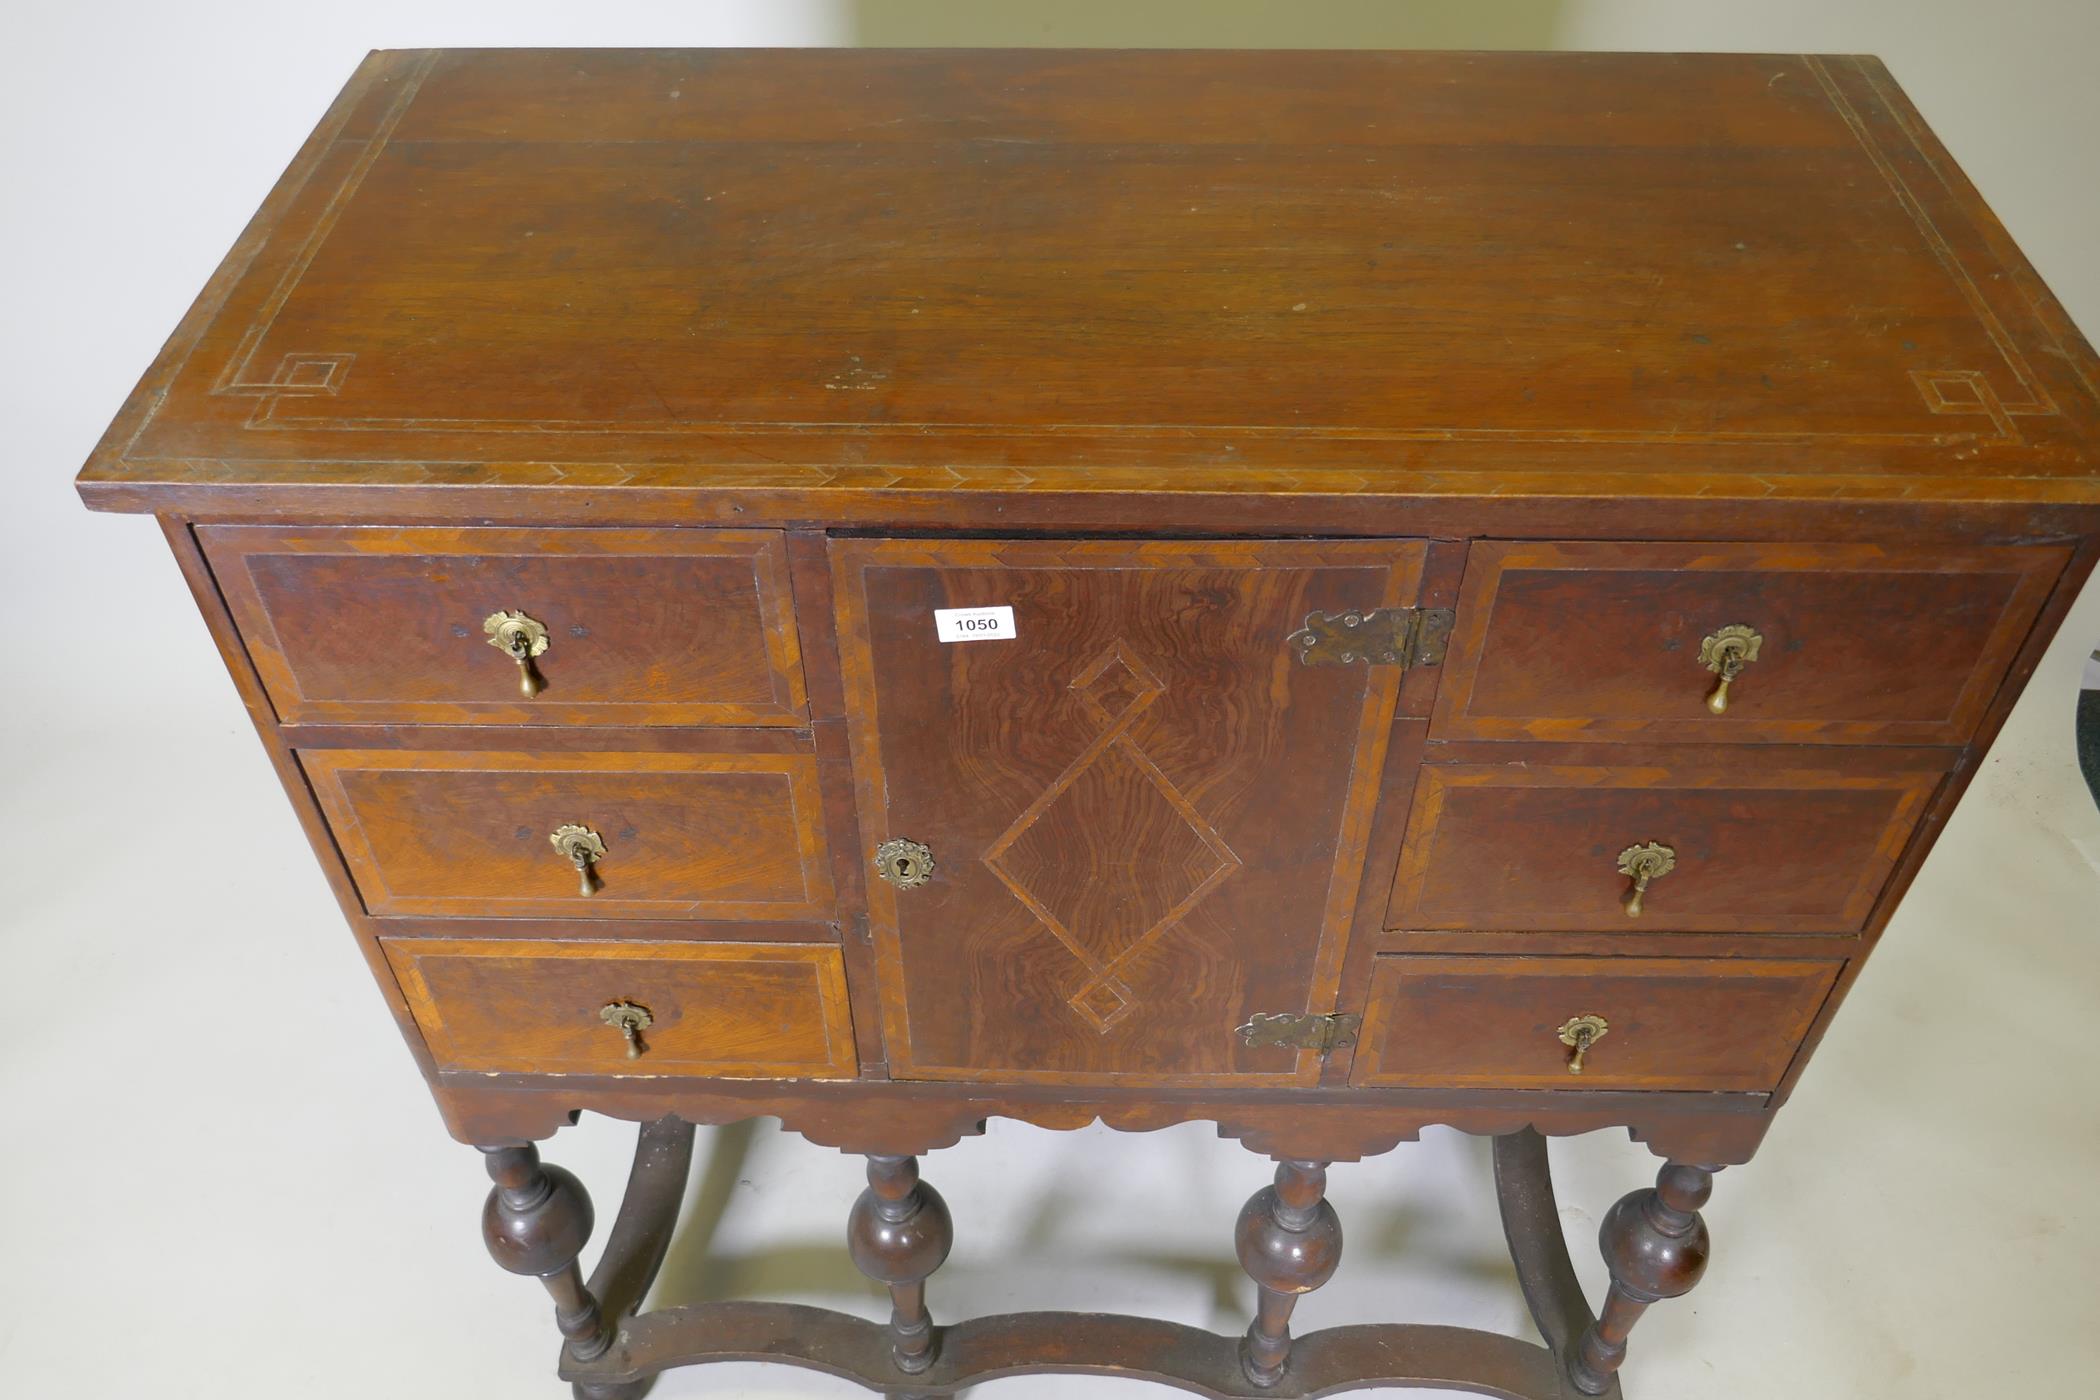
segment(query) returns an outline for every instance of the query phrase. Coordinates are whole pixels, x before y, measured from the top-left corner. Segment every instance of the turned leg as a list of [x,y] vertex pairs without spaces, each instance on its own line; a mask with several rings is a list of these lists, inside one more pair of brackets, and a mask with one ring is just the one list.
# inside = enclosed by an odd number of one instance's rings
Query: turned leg
[[895,1364],[904,1373],[916,1376],[929,1368],[935,1359],[935,1337],[925,1301],[925,1280],[946,1260],[953,1243],[952,1221],[941,1195],[920,1180],[916,1159],[908,1156],[868,1156],[868,1187],[855,1202],[848,1222],[848,1244],[853,1261],[863,1274],[888,1286],[893,1306],[890,1328]]
[[[483,1237],[494,1260],[507,1271],[539,1278],[555,1302],[557,1325],[577,1360],[591,1360],[606,1353],[614,1337],[582,1276],[577,1260],[593,1229],[592,1203],[580,1182],[564,1168],[542,1165],[535,1145],[481,1147],[493,1186],[483,1212]],[[650,1386],[645,1381],[626,1385],[576,1385],[578,1400],[637,1400]]]
[[1323,1285],[1333,1274],[1341,1257],[1342,1235],[1338,1217],[1324,1197],[1326,1163],[1285,1160],[1278,1165],[1274,1184],[1256,1193],[1243,1208],[1236,1225],[1235,1240],[1239,1261],[1258,1287],[1257,1310],[1240,1349],[1243,1368],[1250,1382],[1261,1387],[1275,1386],[1284,1373],[1291,1346],[1288,1322],[1298,1297]]
[[1670,1162],[1659,1172],[1656,1188],[1629,1193],[1610,1210],[1600,1230],[1600,1244],[1613,1280],[1601,1316],[1583,1334],[1570,1367],[1570,1378],[1583,1393],[1604,1394],[1626,1357],[1626,1340],[1638,1319],[1652,1303],[1689,1293],[1702,1276],[1711,1246],[1706,1226],[1697,1212],[1710,1199],[1714,1169]]

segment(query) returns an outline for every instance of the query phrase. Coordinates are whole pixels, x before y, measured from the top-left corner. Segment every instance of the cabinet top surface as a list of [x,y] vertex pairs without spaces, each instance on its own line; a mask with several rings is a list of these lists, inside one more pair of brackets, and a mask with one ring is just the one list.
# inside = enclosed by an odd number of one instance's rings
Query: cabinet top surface
[[1878,61],[1792,56],[1236,52],[521,50],[377,52],[360,68],[135,393],[81,477],[92,504],[145,508],[199,488],[233,492],[319,485],[1274,492],[2100,502],[2100,364]]

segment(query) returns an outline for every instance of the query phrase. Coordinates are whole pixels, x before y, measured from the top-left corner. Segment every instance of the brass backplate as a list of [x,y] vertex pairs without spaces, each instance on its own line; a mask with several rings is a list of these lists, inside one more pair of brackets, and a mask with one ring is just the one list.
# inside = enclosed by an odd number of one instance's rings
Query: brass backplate
[[550,833],[550,843],[563,857],[580,866],[604,859],[608,850],[601,836],[589,827],[578,824],[563,824]]
[[1671,873],[1677,864],[1675,848],[1651,841],[1625,848],[1618,856],[1617,868],[1620,873],[1643,884]]
[[1741,673],[1746,665],[1757,660],[1764,638],[1748,625],[1730,624],[1701,639],[1700,660],[1705,669],[1731,680]]
[[520,611],[499,610],[484,619],[484,630],[489,644],[521,661],[545,654],[549,647],[549,633],[544,624]]
[[1303,665],[1364,665],[1431,666],[1442,663],[1456,617],[1450,609],[1389,608],[1359,611],[1308,614],[1303,627],[1286,638]]
[[1248,1022],[1235,1029],[1247,1046],[1255,1048],[1281,1047],[1316,1051],[1323,1055],[1356,1043],[1362,1020],[1361,1015],[1354,1013],[1323,1014],[1263,1013],[1252,1016]]
[[600,1017],[607,1024],[625,1032],[631,1027],[635,1031],[646,1030],[654,1024],[653,1013],[646,1007],[630,1001],[623,1000],[610,1003],[601,1008]]

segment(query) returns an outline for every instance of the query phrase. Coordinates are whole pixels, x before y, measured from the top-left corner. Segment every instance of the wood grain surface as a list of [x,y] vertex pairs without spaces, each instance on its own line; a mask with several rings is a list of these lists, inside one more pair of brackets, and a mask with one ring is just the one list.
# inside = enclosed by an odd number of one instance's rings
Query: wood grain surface
[[1413,495],[1598,494],[1610,496],[2100,500],[2090,469],[2100,424],[2095,358],[1877,60],[1760,55],[1120,52],[383,51],[359,70],[82,474],[89,498],[118,507],[235,497],[283,504],[318,486],[747,489],[1298,491]]
[[[705,725],[793,725],[805,722],[806,700],[782,537],[773,531],[317,528],[204,526],[197,531],[281,718],[287,722]],[[550,631],[548,650],[533,663],[546,688],[535,698],[521,699],[517,665],[489,643],[483,621],[497,611],[522,611]]]
[[[930,885],[900,891],[873,881],[868,895],[892,1070],[900,1076],[968,1079],[1291,1082],[1318,1069],[1313,1056],[1245,1048],[1233,1030],[1255,1013],[1327,1010],[1334,996],[1400,674],[1394,667],[1304,667],[1286,640],[1311,612],[1409,604],[1419,581],[1424,547],[1408,543],[1090,543],[910,540],[835,543],[841,645],[866,841],[907,838],[930,846],[937,864]],[[1012,605],[1016,639],[943,644],[935,638],[934,608]]]
[[[1641,762],[1609,765],[1554,762],[1549,751],[1541,761],[1514,755],[1505,763],[1428,763],[1421,768],[1386,923],[1388,928],[1814,933],[1860,931],[1951,756],[1925,751],[1910,769],[1891,769],[1880,762],[1811,764],[1792,752],[1776,763],[1754,751],[1735,756],[1649,754]],[[1623,907],[1632,884],[1617,865],[1624,849],[1653,842],[1675,851],[1675,869],[1652,882],[1637,921]]]
[[[808,755],[729,753],[435,751],[430,750],[302,750],[299,756],[369,911],[375,915],[502,916],[561,918],[760,919],[827,918],[833,911],[833,893],[822,830],[816,759]],[[550,843],[551,832],[573,823],[597,832],[608,852],[594,867],[602,888],[588,898],[580,894],[577,870]]]
[[[842,959],[836,946],[718,943],[630,943],[392,938],[382,943],[439,1066],[453,1070],[648,1076],[663,1075],[757,1078],[851,1078],[856,1073]],[[604,1005],[631,1002],[651,1013],[640,1057],[629,1059],[623,1034],[600,1017]]]
[[[1432,738],[1624,739],[1630,741],[1963,743],[1969,738],[2070,553],[2060,547],[1970,548],[1829,544],[1529,543],[1482,541],[1470,550],[1449,661],[1433,715]],[[1748,626],[1762,639],[1757,656],[1732,686],[1724,714],[1705,707],[1717,679],[1700,661],[1701,641],[1730,625]]]
[[[1375,959],[1371,997],[1351,1082],[1365,1085],[1536,1088],[1577,1092],[1616,1089],[1699,1091],[1769,1091],[1777,1086],[1842,967],[1840,962],[1608,958],[1496,958],[1389,955]],[[1557,1033],[1570,1018],[1598,1014],[1609,1027],[1586,1056],[1581,1075],[1568,1072],[1569,1050]]]

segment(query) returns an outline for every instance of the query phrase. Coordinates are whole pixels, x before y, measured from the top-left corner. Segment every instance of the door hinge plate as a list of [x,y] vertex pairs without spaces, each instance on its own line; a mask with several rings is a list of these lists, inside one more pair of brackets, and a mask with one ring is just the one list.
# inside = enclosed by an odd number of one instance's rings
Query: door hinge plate
[[1247,1046],[1254,1048],[1281,1047],[1316,1051],[1323,1056],[1356,1043],[1362,1022],[1362,1015],[1355,1013],[1321,1014],[1254,1014],[1248,1022],[1235,1029]]
[[1286,638],[1302,665],[1367,665],[1434,666],[1443,662],[1455,616],[1451,609],[1389,608],[1364,611],[1308,614],[1303,627]]

